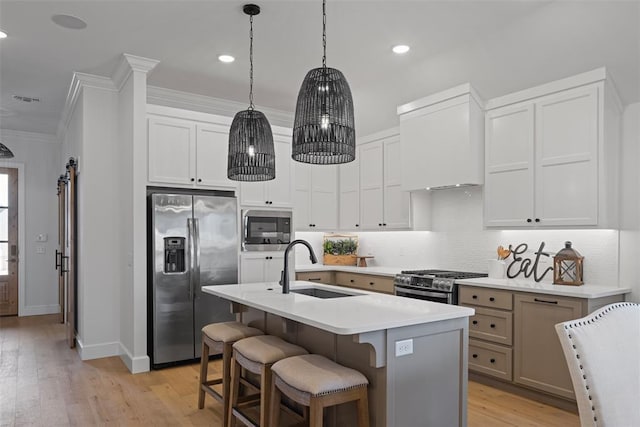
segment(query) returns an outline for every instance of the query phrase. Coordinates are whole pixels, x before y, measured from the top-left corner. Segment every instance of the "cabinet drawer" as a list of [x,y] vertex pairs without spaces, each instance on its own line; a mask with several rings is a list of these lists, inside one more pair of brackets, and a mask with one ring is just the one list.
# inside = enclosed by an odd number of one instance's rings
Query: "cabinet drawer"
[[371,291],[393,294],[394,290],[393,278],[389,277],[354,273],[336,272],[335,275],[335,280],[337,285],[351,287]]
[[513,334],[513,322],[512,313],[508,312],[474,307],[476,314],[469,319],[469,337],[482,339],[505,345],[511,345]]
[[487,288],[460,286],[459,291],[459,302],[461,305],[466,304],[485,307],[502,309],[507,310],[511,310],[513,306],[513,297],[511,292],[498,290]]
[[482,342],[474,339],[469,339],[469,351],[468,364],[470,370],[478,372],[502,379],[512,381],[512,349],[510,348]]
[[316,283],[330,284],[333,285],[334,283],[334,272],[328,271],[321,271],[317,272],[302,272],[296,273],[296,280],[304,281],[308,281]]

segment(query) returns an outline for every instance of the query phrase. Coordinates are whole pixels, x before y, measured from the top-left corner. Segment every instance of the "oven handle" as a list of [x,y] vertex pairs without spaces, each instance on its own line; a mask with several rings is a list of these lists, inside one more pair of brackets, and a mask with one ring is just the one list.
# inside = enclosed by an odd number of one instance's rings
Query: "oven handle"
[[408,294],[412,295],[432,297],[439,298],[448,298],[450,294],[448,293],[434,292],[418,290],[414,290],[398,286],[395,286],[395,293],[397,296],[399,292]]

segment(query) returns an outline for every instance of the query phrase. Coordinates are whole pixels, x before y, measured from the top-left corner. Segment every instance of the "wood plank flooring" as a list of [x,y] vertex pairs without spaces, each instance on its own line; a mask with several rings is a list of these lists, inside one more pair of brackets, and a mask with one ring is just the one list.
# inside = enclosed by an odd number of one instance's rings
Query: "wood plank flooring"
[[[221,405],[207,396],[204,410],[197,409],[198,365],[190,365],[131,375],[118,357],[114,357],[82,362],[76,351],[67,348],[64,326],[56,322],[57,316],[35,316],[26,318],[0,317],[0,426],[91,426],[95,425],[118,426],[221,426]],[[580,426],[577,415],[480,384],[469,382],[468,425],[474,427],[533,426],[558,426],[563,427]],[[217,373],[220,363],[212,363],[211,374]]]

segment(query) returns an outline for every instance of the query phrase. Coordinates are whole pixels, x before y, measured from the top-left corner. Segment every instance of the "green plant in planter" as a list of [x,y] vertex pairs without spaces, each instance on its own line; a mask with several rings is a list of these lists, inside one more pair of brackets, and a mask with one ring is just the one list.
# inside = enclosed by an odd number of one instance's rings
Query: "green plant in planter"
[[355,254],[357,251],[357,242],[350,239],[344,240],[327,240],[324,242],[323,249],[324,254],[341,255]]

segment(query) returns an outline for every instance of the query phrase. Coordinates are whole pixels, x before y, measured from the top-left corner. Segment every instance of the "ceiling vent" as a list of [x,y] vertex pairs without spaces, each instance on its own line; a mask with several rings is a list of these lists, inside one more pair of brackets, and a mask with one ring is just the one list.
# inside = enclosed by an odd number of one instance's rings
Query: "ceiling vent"
[[13,99],[19,101],[28,103],[35,102],[40,102],[40,100],[39,98],[23,96],[15,95],[13,95]]

